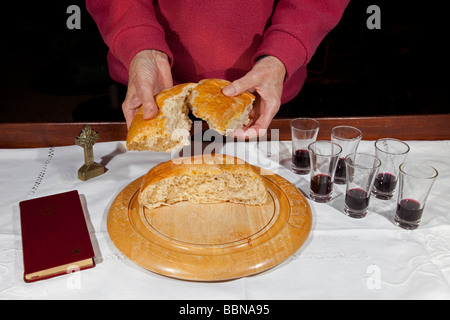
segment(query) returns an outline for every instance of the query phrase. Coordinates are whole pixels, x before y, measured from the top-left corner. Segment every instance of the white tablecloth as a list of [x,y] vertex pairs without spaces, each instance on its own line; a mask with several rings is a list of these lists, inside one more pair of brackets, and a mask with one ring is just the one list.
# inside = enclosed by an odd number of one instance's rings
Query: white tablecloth
[[[78,180],[77,171],[84,161],[82,148],[76,146],[30,149],[0,150],[0,299],[302,299],[449,299],[450,293],[450,141],[409,141],[411,149],[408,159],[428,162],[437,168],[439,176],[429,196],[421,226],[415,231],[402,230],[393,224],[395,200],[385,201],[372,198],[367,218],[357,220],[343,215],[343,202],[344,186],[335,186],[334,197],[330,203],[320,204],[309,200],[313,214],[313,227],[309,238],[301,249],[279,266],[258,275],[220,283],[202,283],[176,280],[146,271],[127,259],[114,247],[107,233],[106,220],[109,207],[118,193],[134,179],[144,174],[156,164],[170,159],[170,153],[127,152],[124,142],[97,143],[94,147],[95,161],[104,164],[108,170],[105,174],[85,182]],[[23,268],[21,234],[18,203],[23,200],[69,191],[78,190],[88,212],[88,223],[96,254],[96,268],[29,284],[23,282]],[[299,176],[290,171],[290,141],[271,145],[272,157],[266,158],[265,143],[245,142],[227,144],[224,150],[219,146],[214,150],[241,157],[253,164],[263,166],[286,178],[308,195],[309,176]],[[362,141],[358,151],[373,153],[373,141]]]

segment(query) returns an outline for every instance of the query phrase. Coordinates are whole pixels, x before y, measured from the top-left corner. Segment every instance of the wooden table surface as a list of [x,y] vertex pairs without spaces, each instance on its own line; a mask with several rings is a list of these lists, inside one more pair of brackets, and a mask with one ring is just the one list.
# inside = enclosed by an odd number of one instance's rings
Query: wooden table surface
[[[339,125],[349,125],[359,128],[363,133],[363,140],[374,140],[384,137],[389,137],[404,140],[450,140],[450,114],[432,114],[430,115],[386,116],[366,117],[333,117],[315,118],[321,123],[318,139],[329,139],[332,127]],[[74,122],[66,123],[0,123],[0,148],[28,148],[65,146],[75,144],[75,139],[86,123]],[[87,122],[91,127],[101,135],[98,142],[113,141],[126,141],[127,129],[125,122]],[[269,140],[272,129],[278,129],[279,140],[291,140],[289,123],[291,119],[274,119],[269,129]],[[208,128],[203,122],[203,131]]]

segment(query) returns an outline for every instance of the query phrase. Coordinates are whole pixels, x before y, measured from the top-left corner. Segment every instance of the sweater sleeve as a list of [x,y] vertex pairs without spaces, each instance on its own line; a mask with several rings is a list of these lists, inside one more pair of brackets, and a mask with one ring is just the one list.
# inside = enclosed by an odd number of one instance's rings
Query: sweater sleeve
[[150,49],[158,50],[167,54],[171,63],[173,63],[173,56],[165,40],[165,34],[163,29],[157,20],[153,6],[153,0],[86,0],[86,6],[88,11],[95,21],[102,36],[112,55],[128,69],[130,62],[139,51]]
[[275,7],[269,27],[265,31],[262,43],[254,56],[254,62],[259,57],[265,55],[271,55],[276,57],[282,61],[286,68],[287,73],[286,79],[308,63],[322,40],[337,24],[350,0],[279,0]]

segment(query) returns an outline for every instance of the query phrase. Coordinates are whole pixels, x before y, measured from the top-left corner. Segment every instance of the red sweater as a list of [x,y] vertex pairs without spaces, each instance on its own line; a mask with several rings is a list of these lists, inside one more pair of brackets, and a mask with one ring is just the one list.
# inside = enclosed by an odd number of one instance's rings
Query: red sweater
[[319,44],[325,36],[339,21],[345,8],[350,0],[163,0],[86,0],[87,9],[96,22],[104,40],[109,48],[108,61],[112,78],[124,84],[128,83],[128,68],[131,60],[139,52],[146,49],[157,49],[169,55],[174,83],[197,82],[204,78],[220,78],[232,81],[241,77],[250,70],[258,58],[263,55],[272,55],[284,62],[287,72],[283,93],[282,104],[297,96],[306,78],[306,66]]

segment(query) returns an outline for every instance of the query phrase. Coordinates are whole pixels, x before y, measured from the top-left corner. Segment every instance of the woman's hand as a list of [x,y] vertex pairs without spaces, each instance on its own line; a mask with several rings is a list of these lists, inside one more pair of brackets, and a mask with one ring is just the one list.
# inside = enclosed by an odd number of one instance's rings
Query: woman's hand
[[170,65],[167,55],[165,53],[155,50],[145,50],[138,53],[132,60],[129,67],[129,79],[126,97],[122,105],[122,108],[127,124],[128,129],[139,108],[142,104],[143,110],[143,119],[150,119],[156,116],[159,111],[153,96],[165,89],[173,87],[173,83]]
[[286,71],[283,63],[277,58],[273,56],[265,56],[258,61],[252,69],[243,77],[233,82],[222,90],[223,94],[229,96],[235,96],[246,91],[257,92],[257,97],[254,103],[254,107],[250,114],[250,123],[242,129],[238,129],[229,135],[242,139],[249,138],[254,138],[265,134],[273,118],[279,110],[281,103],[281,99]]

